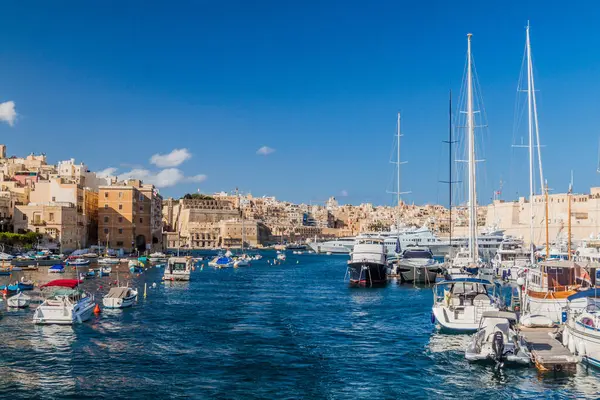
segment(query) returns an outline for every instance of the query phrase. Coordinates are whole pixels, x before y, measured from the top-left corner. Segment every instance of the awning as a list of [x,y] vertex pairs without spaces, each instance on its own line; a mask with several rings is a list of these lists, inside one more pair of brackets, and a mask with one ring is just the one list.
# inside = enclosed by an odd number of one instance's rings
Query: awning
[[54,280],[40,286],[40,288],[51,287],[67,287],[72,289],[76,287],[81,283],[84,281],[73,279],[57,279],[59,280]]

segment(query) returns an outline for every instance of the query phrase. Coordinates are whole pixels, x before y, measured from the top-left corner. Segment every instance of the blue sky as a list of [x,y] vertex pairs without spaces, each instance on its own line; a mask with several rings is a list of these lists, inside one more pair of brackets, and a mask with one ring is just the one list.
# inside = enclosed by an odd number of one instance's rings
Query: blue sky
[[[600,185],[596,170],[598,160],[600,88],[600,6],[592,2],[504,2],[494,5],[477,2],[306,1],[302,2],[258,1],[99,2],[94,8],[81,2],[28,1],[4,5],[0,32],[5,39],[0,47],[0,101],[14,101],[18,115],[15,125],[1,124],[0,132],[12,155],[46,151],[51,162],[74,157],[98,171],[111,167],[121,174],[134,170],[163,184],[172,176],[179,184],[161,188],[162,194],[177,196],[200,187],[203,193],[238,188],[256,195],[272,195],[295,202],[321,202],[333,195],[345,203],[373,202],[388,205],[392,167],[389,161],[398,110],[403,116],[403,188],[413,192],[404,198],[415,203],[446,203],[447,188],[437,182],[447,174],[447,153],[441,142],[447,135],[447,92],[452,89],[457,100],[465,61],[467,32],[473,32],[473,51],[490,126],[482,138],[485,163],[479,165],[478,188],[481,202],[487,202],[503,179],[503,198],[510,199],[528,192],[526,151],[512,149],[516,88],[521,66],[526,22],[530,19],[545,173],[552,190],[565,191],[573,169],[576,191],[586,192],[589,186]],[[182,160],[151,164],[153,154],[169,154],[173,149],[188,149]],[[263,145],[275,150],[265,156],[256,153]]]

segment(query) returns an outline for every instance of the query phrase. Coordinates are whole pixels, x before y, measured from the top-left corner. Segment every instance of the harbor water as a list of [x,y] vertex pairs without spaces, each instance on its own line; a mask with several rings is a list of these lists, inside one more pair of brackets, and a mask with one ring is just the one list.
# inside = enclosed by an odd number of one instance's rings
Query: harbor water
[[[31,310],[5,310],[0,321],[0,395],[12,398],[158,398],[297,399],[301,398],[330,399],[379,399],[398,398],[475,399],[600,397],[600,371],[579,366],[576,374],[571,376],[542,376],[533,368],[495,370],[492,366],[468,364],[463,357],[468,336],[437,334],[431,322],[432,289],[393,282],[382,288],[350,288],[344,280],[347,256],[295,255],[288,252],[288,260],[280,265],[268,265],[275,256],[274,252],[264,252],[264,258],[245,268],[219,270],[206,266],[192,272],[192,282],[161,283],[162,269],[152,268],[137,276],[122,267],[119,278],[140,289],[140,298],[134,308],[123,310],[106,310],[86,323],[74,326],[33,326]],[[82,286],[95,294],[98,303],[116,277],[114,271],[111,276],[86,280]],[[2,284],[26,274],[38,282],[76,276],[73,270],[59,276],[50,275],[42,268],[34,272],[16,273],[11,277],[0,277]],[[145,282],[149,286],[146,299],[142,295]]]

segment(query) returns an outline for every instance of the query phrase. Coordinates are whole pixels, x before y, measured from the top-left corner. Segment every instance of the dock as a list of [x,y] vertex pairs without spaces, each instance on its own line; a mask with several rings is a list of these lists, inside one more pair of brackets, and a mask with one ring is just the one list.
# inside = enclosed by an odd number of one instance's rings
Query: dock
[[559,372],[568,373],[575,372],[578,361],[577,357],[571,354],[569,350],[559,341],[549,334],[556,333],[556,328],[532,328],[522,327],[521,332],[531,353],[533,361],[537,369],[541,372]]

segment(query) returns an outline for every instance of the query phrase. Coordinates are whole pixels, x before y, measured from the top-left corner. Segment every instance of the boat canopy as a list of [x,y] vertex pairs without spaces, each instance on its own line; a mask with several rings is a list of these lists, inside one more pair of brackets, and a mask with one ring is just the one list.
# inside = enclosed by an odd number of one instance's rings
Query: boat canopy
[[594,289],[590,289],[583,291],[578,292],[568,297],[567,298],[568,301],[571,301],[582,298],[600,298],[600,288],[592,288]]
[[59,280],[54,280],[40,286],[40,288],[51,287],[65,287],[73,289],[83,282],[84,281],[73,279],[57,279]]
[[491,281],[475,278],[456,278],[458,279],[446,280],[437,283],[436,285],[448,285],[456,283],[476,283],[486,285],[491,285]]
[[53,265],[53,266],[49,268],[51,269],[57,270],[61,269],[64,269],[64,266],[60,264],[56,264],[58,265]]
[[111,288],[107,295],[104,297],[111,298],[124,298],[128,297],[130,291],[130,287],[114,287],[112,288]]

